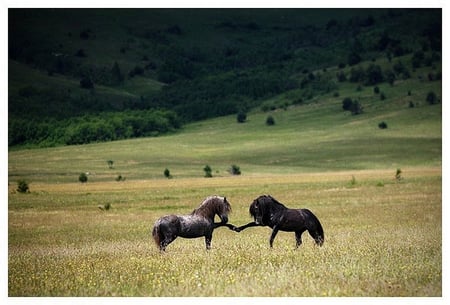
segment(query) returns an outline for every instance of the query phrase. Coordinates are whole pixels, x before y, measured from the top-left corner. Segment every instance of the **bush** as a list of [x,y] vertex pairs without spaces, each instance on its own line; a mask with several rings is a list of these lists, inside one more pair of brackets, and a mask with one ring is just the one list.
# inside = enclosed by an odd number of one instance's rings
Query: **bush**
[[94,88],[94,85],[92,81],[89,77],[83,77],[80,81],[80,87],[86,89],[90,89]]
[[24,180],[20,180],[16,183],[18,184],[17,191],[20,193],[28,193],[29,191],[29,187],[28,183]]
[[275,121],[273,117],[270,115],[269,115],[266,120],[266,125],[270,126],[275,125]]
[[431,91],[427,93],[426,101],[431,105],[436,104],[438,103],[438,99],[436,94],[432,91]]
[[374,94],[379,94],[380,92],[380,90],[378,86],[375,86],[374,89]]
[[234,164],[230,166],[229,172],[233,175],[241,175],[240,167]]
[[169,179],[173,178],[172,177],[171,173],[170,175],[170,171],[167,167],[164,171],[164,176]]
[[237,122],[239,123],[243,123],[245,122],[247,117],[246,113],[242,112],[239,112],[237,115]]
[[212,174],[212,170],[210,166],[208,165],[206,165],[203,169],[205,173],[205,176],[203,177],[209,178],[213,177]]
[[350,111],[353,103],[352,99],[348,97],[346,97],[342,102],[342,106],[343,110],[348,111]]
[[386,122],[382,121],[384,122],[379,123],[378,126],[380,129],[387,129],[387,127],[388,127]]
[[127,179],[121,175],[118,175],[115,180],[118,182],[123,181],[125,181]]
[[79,176],[78,180],[82,183],[86,183],[88,181],[88,177],[86,173],[81,173]]

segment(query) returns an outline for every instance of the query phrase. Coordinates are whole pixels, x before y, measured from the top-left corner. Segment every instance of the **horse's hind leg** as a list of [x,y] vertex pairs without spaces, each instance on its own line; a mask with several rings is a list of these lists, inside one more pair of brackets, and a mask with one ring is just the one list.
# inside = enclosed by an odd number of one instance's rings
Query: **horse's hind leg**
[[165,251],[167,246],[176,239],[177,236],[175,235],[170,235],[172,234],[164,236],[164,239],[161,241],[160,246],[160,251]]

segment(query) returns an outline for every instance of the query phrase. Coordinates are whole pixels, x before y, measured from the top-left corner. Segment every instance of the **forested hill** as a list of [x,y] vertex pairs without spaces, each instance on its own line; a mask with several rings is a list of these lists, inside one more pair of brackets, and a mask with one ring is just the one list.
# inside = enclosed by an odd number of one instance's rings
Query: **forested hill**
[[[290,91],[293,103],[301,103],[313,97],[339,90],[339,82],[352,81],[367,86],[401,77],[408,78],[408,71],[424,65],[441,65],[442,9],[9,9],[9,64],[9,146],[31,145],[48,146],[66,144],[79,144],[161,134],[175,130],[187,122],[246,111],[259,105],[269,98]],[[381,73],[365,70],[355,79],[348,68],[360,71],[359,63],[372,60],[377,71],[376,60],[382,58],[392,60],[410,55],[399,71],[385,71]],[[326,72],[332,67],[337,67],[342,72]]]

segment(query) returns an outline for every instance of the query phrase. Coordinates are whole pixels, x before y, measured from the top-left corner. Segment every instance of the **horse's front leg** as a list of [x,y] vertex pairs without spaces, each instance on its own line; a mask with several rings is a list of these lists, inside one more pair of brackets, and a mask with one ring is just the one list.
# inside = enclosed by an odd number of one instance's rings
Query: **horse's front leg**
[[270,239],[269,244],[270,242],[270,248],[273,248],[273,242],[279,230],[277,226],[274,226],[273,229]]
[[240,232],[245,229],[250,227],[261,226],[261,224],[257,224],[256,222],[251,222],[247,224],[236,228],[234,229],[233,230],[237,232]]
[[205,240],[206,250],[210,250],[211,248],[212,232],[211,230],[211,233],[209,233],[205,234]]

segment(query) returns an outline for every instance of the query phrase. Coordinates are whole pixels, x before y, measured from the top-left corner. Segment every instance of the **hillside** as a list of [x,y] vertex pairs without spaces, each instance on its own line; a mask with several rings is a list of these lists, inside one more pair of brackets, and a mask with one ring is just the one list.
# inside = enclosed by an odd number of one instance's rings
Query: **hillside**
[[[370,91],[372,86],[419,80],[421,85],[436,87],[434,91],[440,97],[441,64],[441,9],[435,9],[229,9],[108,9],[9,9],[9,147],[31,147],[89,143],[159,135],[178,130],[183,124],[208,118],[251,111],[265,105],[269,109],[305,104],[331,94],[359,86]],[[370,62],[376,67],[369,71]]]
[[[441,81],[430,81],[421,76],[430,72],[428,66],[416,70],[411,78],[397,82],[392,86],[386,83],[378,86],[381,93],[374,93],[374,87],[360,87],[353,83],[342,84],[340,90],[314,97],[300,104],[289,104],[291,92],[264,101],[262,106],[249,111],[245,123],[237,123],[236,114],[187,124],[177,133],[161,137],[125,140],[106,143],[39,149],[10,151],[8,163],[9,180],[12,182],[22,178],[33,182],[76,182],[81,171],[91,173],[90,181],[113,181],[120,175],[128,180],[164,179],[163,171],[167,167],[174,178],[202,178],[204,165],[210,165],[214,177],[230,176],[229,167],[234,164],[239,166],[243,176],[251,177],[269,174],[279,175],[303,172],[354,171],[369,169],[391,169],[393,177],[397,168],[441,167],[442,161],[442,108],[440,103],[431,104],[426,100],[429,92],[437,92],[440,99]],[[348,97],[362,104],[363,112],[357,116],[343,110],[343,100]],[[268,116],[273,116],[275,124],[268,127],[266,120]],[[107,160],[115,161],[112,169],[108,168]],[[376,62],[382,66],[389,64],[388,60]],[[383,121],[386,125],[383,130],[379,126]],[[271,110],[263,111],[268,105]]]

